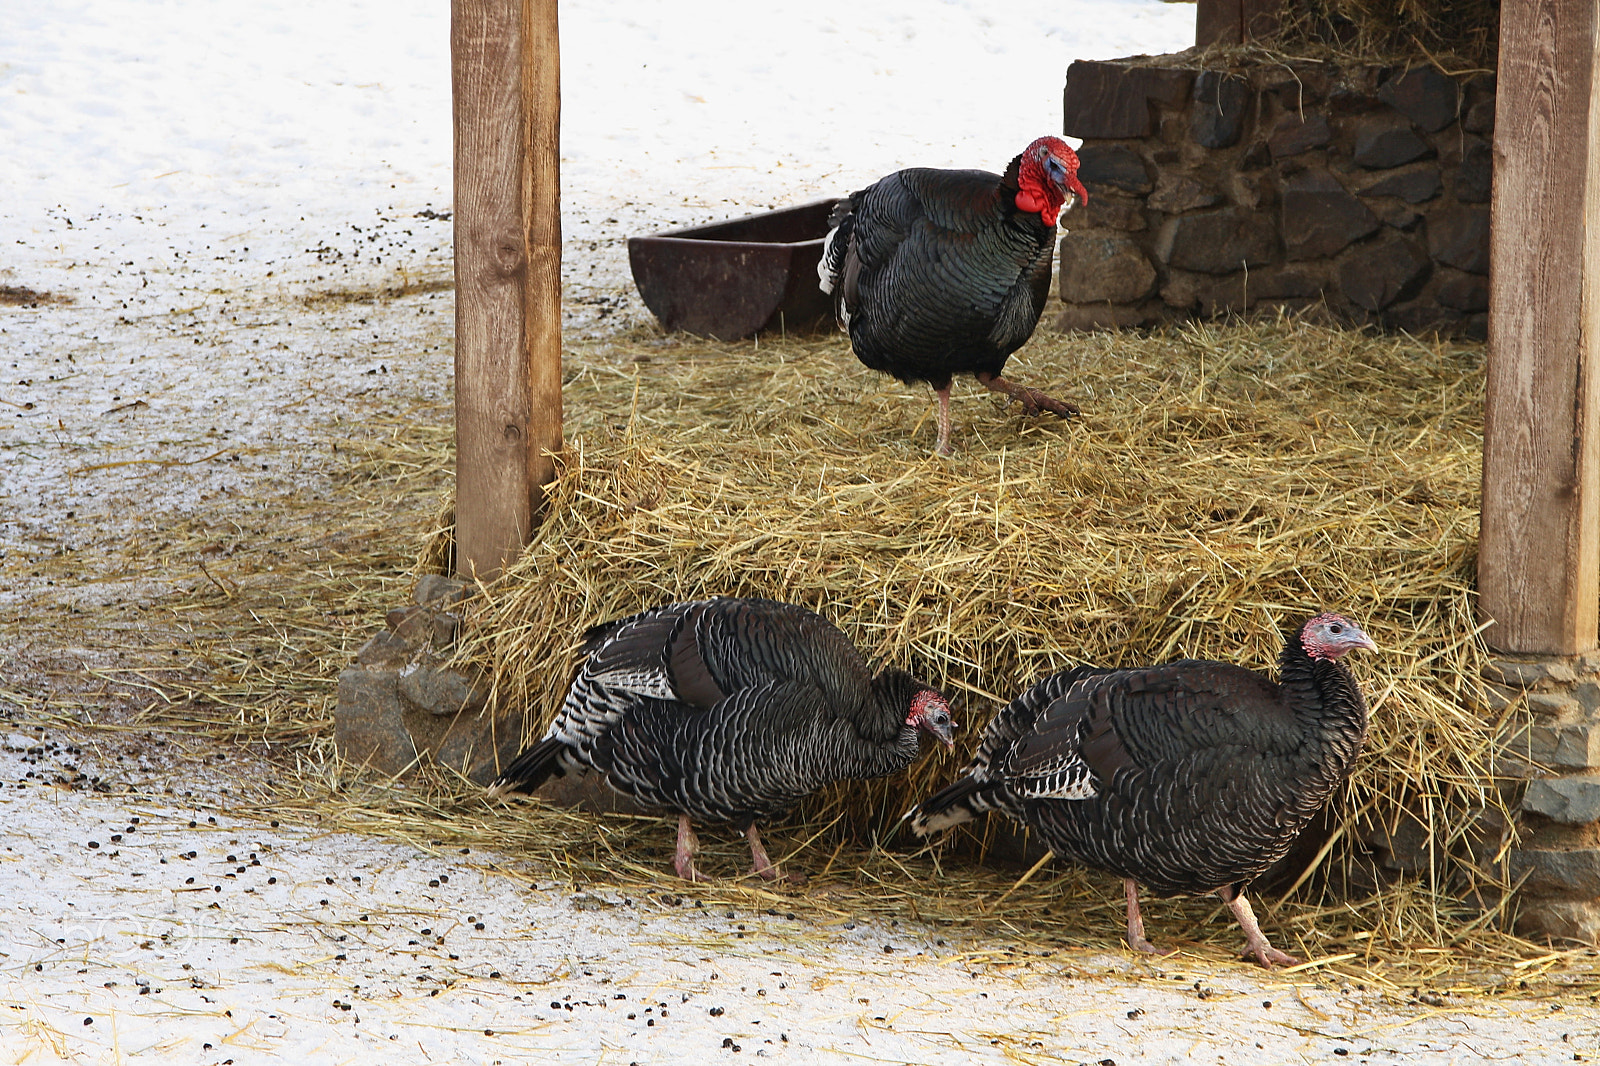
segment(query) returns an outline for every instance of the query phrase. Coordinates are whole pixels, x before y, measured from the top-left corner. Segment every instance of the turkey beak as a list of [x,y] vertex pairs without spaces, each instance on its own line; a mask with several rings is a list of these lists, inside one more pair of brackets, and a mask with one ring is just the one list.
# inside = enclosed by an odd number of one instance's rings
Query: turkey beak
[[936,721],[931,718],[924,720],[925,728],[948,749],[953,750],[954,744],[954,731],[956,724],[952,716],[946,715],[942,721]]

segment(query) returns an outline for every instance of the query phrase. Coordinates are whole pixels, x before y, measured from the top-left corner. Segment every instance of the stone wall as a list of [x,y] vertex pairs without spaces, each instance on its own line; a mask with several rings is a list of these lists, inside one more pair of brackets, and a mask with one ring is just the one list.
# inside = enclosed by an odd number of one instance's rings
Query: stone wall
[[1204,69],[1184,54],[1070,65],[1065,92],[1065,133],[1083,139],[1081,176],[1090,201],[1064,216],[1060,279],[1061,329],[1143,325],[1180,317],[1324,303],[1336,320],[1350,324],[1481,337],[1486,333],[1489,211],[1494,94],[1493,75],[1449,77],[1430,67],[1340,69],[1324,63],[1260,64],[1229,71]]
[[1525,780],[1520,801],[1521,826],[1517,847],[1508,855],[1512,884],[1519,882],[1517,931],[1529,936],[1600,944],[1600,651],[1570,658],[1495,660],[1491,666],[1491,693],[1497,705],[1484,709],[1495,713],[1511,702],[1524,701],[1527,714],[1511,742],[1500,772],[1509,780]]

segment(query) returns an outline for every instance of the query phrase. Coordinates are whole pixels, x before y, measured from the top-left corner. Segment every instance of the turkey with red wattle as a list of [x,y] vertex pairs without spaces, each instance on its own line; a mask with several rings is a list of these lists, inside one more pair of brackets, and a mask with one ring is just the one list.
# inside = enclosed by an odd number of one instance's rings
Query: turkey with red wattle
[[1155,666],[1115,669],[1081,666],[1041,680],[1000,711],[986,728],[978,751],[965,775],[908,812],[914,832],[924,836],[996,809],[1032,829],[1056,855],[1124,878],[1128,944],[1141,952],[1157,951],[1145,937],[1137,895],[1141,885],[1161,896],[1218,893],[1246,933],[1245,955],[1265,966],[1298,961],[1268,943],[1244,894],[1251,881],[1286,854],[1293,841],[1347,779],[1366,736],[1368,707],[1342,656],[1354,649],[1376,650],[1374,642],[1350,619],[1327,612],[1290,630],[1279,658],[1279,680],[1221,661],[1183,660]]
[[1077,177],[1079,158],[1063,140],[1049,136],[1036,139],[1000,175],[985,171],[917,168],[894,172],[836,204],[818,271],[822,289],[833,296],[837,318],[861,363],[906,382],[927,381],[939,397],[937,453],[950,455],[949,394],[953,375],[971,373],[988,388],[1020,402],[1029,416],[1046,410],[1065,418],[1079,413],[1076,406],[1000,376],[1008,358],[1032,336],[1048,296],[1058,215],[1088,197]]

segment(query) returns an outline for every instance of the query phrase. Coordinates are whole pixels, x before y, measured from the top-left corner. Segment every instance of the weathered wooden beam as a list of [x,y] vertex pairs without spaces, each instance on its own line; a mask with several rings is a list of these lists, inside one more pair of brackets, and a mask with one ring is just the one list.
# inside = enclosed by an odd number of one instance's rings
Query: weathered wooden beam
[[1483,497],[1478,575],[1480,611],[1495,623],[1485,634],[1492,646],[1512,653],[1571,654],[1596,647],[1600,612],[1600,357],[1600,124],[1600,79],[1597,75],[1597,15],[1594,0],[1523,0],[1502,6],[1494,146],[1489,344],[1486,379]]
[[459,576],[491,579],[516,557],[532,533],[561,443],[559,153],[559,66],[557,0],[452,0],[451,46],[454,105],[454,242],[456,289],[455,391],[457,460],[456,569]]
[[1201,47],[1215,44],[1230,45],[1272,37],[1278,30],[1277,10],[1281,5],[1281,0],[1197,0],[1196,44]]

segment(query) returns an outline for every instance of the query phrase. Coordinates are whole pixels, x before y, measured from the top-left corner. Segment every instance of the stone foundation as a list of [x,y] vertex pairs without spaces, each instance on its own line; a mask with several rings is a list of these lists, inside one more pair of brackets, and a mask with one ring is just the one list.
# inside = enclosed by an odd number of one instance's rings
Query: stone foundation
[[[527,718],[521,713],[497,716],[487,712],[487,681],[445,666],[460,629],[460,617],[454,609],[473,593],[471,584],[437,575],[425,575],[417,581],[414,605],[388,611],[385,629],[372,636],[357,653],[356,662],[340,673],[335,718],[335,748],[340,757],[362,768],[391,776],[406,774],[426,764],[446,768],[487,786],[520,751]],[[600,812],[640,813],[643,808],[607,787],[598,774],[552,777],[532,794],[548,805]]]
[[443,666],[461,621],[452,609],[472,592],[466,583],[429,575],[418,581],[415,605],[388,611],[386,629],[374,635],[357,653],[356,663],[340,673],[335,718],[335,747],[341,758],[381,774],[398,775],[426,762],[445,766],[479,783],[487,783],[519,750],[523,726],[520,716],[498,719],[487,713],[483,681]]
[[1324,304],[1335,319],[1346,324],[1484,337],[1487,325],[1489,208],[1494,92],[1492,75],[1452,78],[1430,67],[1341,69],[1325,63],[1260,64],[1232,71],[1203,69],[1183,54],[1070,65],[1064,99],[1065,133],[1082,138],[1080,177],[1089,192],[1088,203],[1066,214],[1061,253],[1059,328],[1128,327],[1199,315]]
[[1570,658],[1498,659],[1490,667],[1492,710],[1500,710],[1513,701],[1524,701],[1528,714],[1510,744],[1501,772],[1510,778],[1526,780],[1519,803],[1522,823],[1519,845],[1508,855],[1512,884],[1519,882],[1517,932],[1532,937],[1600,944],[1600,651]]

